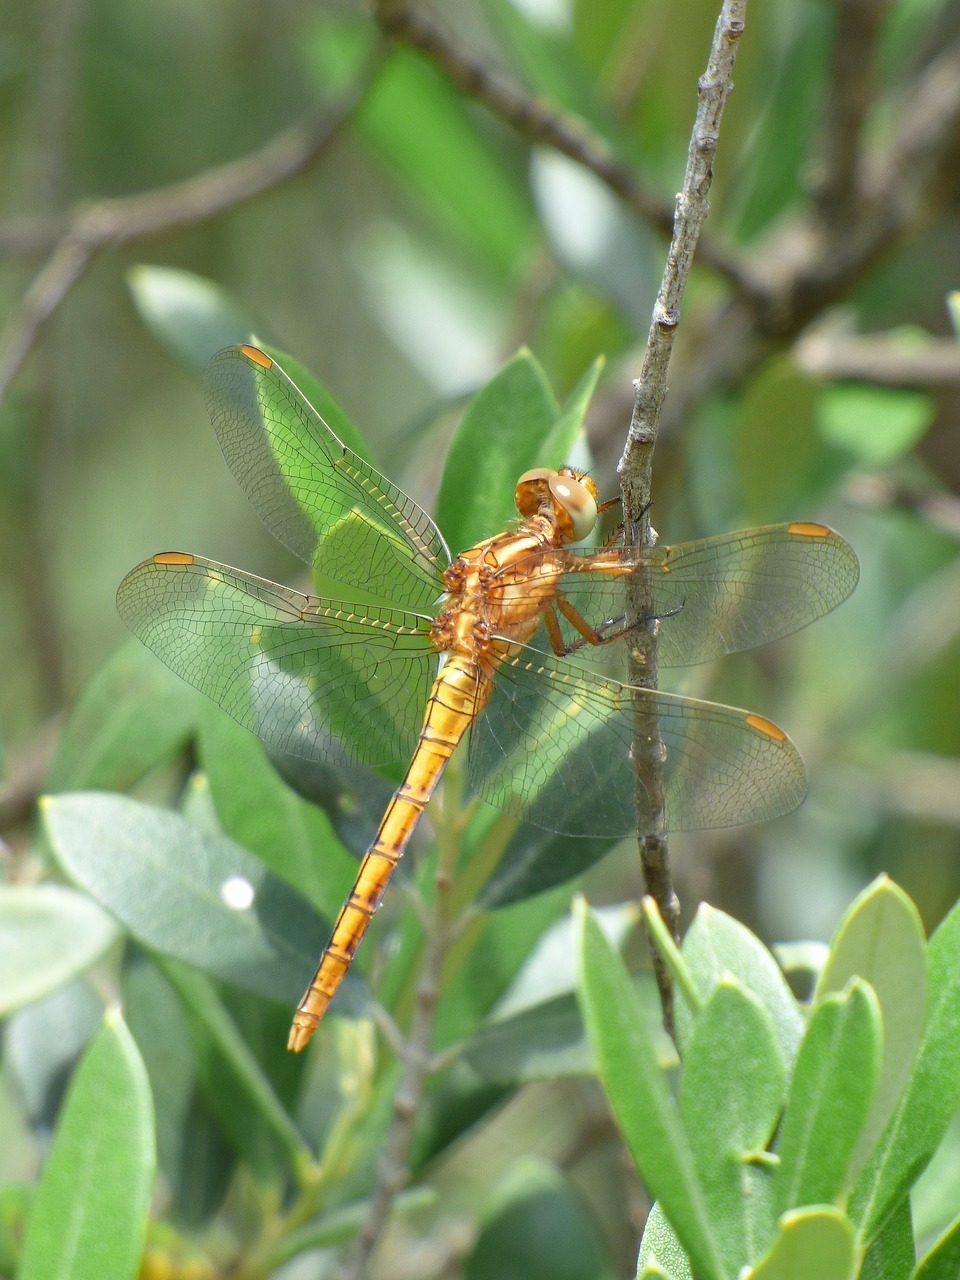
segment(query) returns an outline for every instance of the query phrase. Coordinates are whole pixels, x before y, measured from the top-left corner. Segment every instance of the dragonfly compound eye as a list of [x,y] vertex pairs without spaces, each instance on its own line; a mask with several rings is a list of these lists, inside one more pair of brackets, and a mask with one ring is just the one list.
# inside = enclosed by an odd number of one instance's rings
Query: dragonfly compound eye
[[597,520],[597,509],[596,494],[588,484],[588,478],[581,479],[570,475],[558,474],[549,480],[549,488],[554,500],[554,505],[566,540],[576,542],[586,537],[593,529]]

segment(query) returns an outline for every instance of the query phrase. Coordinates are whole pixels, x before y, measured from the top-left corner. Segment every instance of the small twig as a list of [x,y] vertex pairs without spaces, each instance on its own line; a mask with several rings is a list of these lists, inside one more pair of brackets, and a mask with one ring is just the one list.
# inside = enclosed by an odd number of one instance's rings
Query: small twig
[[955,540],[960,541],[960,500],[952,494],[929,486],[923,487],[899,480],[892,475],[859,473],[849,479],[843,490],[843,499],[854,505],[870,508],[896,507],[914,513]]
[[914,350],[904,349],[903,343],[884,335],[860,337],[838,335],[824,331],[814,331],[804,336],[793,348],[792,355],[800,369],[827,380],[856,380],[891,386],[931,388],[960,386],[960,343],[950,338],[928,338]]
[[[618,158],[607,142],[581,119],[529,93],[473,53],[430,14],[403,0],[376,0],[376,17],[384,33],[397,42],[408,44],[426,55],[454,86],[483,105],[519,135],[539,145],[555,148],[593,173],[642,218],[668,236],[672,231],[674,216],[671,206],[643,183],[633,168]],[[700,247],[700,263],[716,269],[738,291],[751,292],[753,279],[738,254],[718,242],[704,240]]]
[[[698,108],[690,142],[683,187],[677,198],[673,233],[636,389],[636,399],[626,445],[618,469],[622,485],[626,528],[637,528],[641,544],[650,545],[655,538],[647,517],[650,502],[652,457],[659,430],[661,409],[667,392],[666,375],[679,318],[682,295],[708,209],[713,160],[723,108],[732,86],[732,73],[738,42],[743,31],[746,0],[725,0],[716,27],[707,68],[698,85]],[[640,853],[646,886],[674,938],[679,938],[679,903],[673,887],[664,832],[664,814],[660,780],[662,776],[662,753],[656,717],[638,706],[632,755],[637,771],[638,814],[650,814],[649,829],[641,832]],[[639,624],[633,630],[637,640],[630,653],[630,683],[656,689],[656,626],[644,622],[655,615],[643,574],[628,585],[628,614]],[[667,1031],[673,1032],[672,987],[669,976],[656,951],[652,953]]]
[[[151,237],[204,221],[257,196],[302,171],[323,154],[342,129],[369,86],[380,65],[379,60],[337,107],[303,124],[284,131],[258,150],[239,160],[218,166],[190,179],[135,196],[102,200],[77,207],[64,218],[53,219],[43,231],[53,237],[54,248],[0,337],[0,400],[43,326],[98,252],[136,240]],[[17,238],[19,224],[14,224],[12,235]]]
[[875,52],[889,0],[843,0],[835,4],[836,24],[832,59],[825,99],[824,116],[820,139],[820,159],[814,175],[813,192],[817,212],[825,227],[834,231],[850,223],[859,197],[860,165],[863,128],[875,96]]

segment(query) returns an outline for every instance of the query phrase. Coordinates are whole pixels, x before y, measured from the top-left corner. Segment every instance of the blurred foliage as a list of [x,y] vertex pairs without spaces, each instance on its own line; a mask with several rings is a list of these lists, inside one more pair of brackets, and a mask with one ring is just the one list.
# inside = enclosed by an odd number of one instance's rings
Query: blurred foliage
[[[149,1171],[159,1168],[141,1276],[328,1275],[364,1220],[400,1068],[369,1016],[371,994],[407,1028],[424,938],[409,894],[429,894],[437,851],[424,839],[377,920],[349,983],[303,1062],[282,1049],[297,968],[344,893],[391,783],[364,775],[279,780],[254,739],[205,706],[124,633],[113,599],[126,570],[153,552],[179,546],[303,588],[302,568],[264,532],[222,461],[195,376],[216,347],[252,333],[295,354],[361,428],[377,467],[466,539],[509,505],[501,441],[485,465],[447,448],[470,397],[525,346],[534,355],[553,418],[532,424],[568,444],[598,375],[586,427],[600,494],[611,496],[666,244],[588,170],[524,137],[459,91],[418,51],[386,45],[360,3],[129,4],[116,0],[7,0],[0,22],[1,313],[12,324],[46,251],[17,253],[17,233],[82,202],[149,192],[242,156],[363,84],[353,115],[311,166],[244,204],[101,252],[49,320],[0,405],[0,849],[0,1005],[5,1017],[0,1099],[0,1275],[126,1275],[143,1233]],[[785,338],[723,378],[712,371],[738,335],[721,320],[729,285],[705,268],[688,285],[654,478],[654,522],[666,542],[785,519],[828,521],[857,548],[862,582],[844,608],[788,642],[687,673],[677,691],[753,708],[789,727],[807,762],[811,797],[798,813],[763,828],[677,836],[670,847],[686,918],[706,899],[771,941],[829,938],[856,890],[886,870],[909,892],[929,933],[960,895],[960,556],[957,381],[823,375]],[[411,1179],[377,1263],[377,1274],[504,1276],[507,1254],[522,1275],[633,1275],[647,1202],[611,1124],[576,1004],[569,882],[493,911],[480,910],[448,956],[433,1044],[451,1055],[427,1082],[414,1133]],[[541,100],[584,119],[669,207],[682,179],[696,95],[718,9],[713,0],[484,0],[435,7],[469,48]],[[839,3],[779,0],[750,8],[715,163],[708,234],[765,268],[763,247],[808,208],[818,179],[822,120]],[[960,231],[955,211],[916,225],[810,323],[837,350],[848,337],[881,338],[906,353],[955,339]],[[890,136],[913,77],[960,37],[958,9],[939,0],[893,0],[883,11],[865,134],[875,154]],[[274,905],[238,958],[230,912],[191,914],[216,878],[240,867]],[[487,812],[470,822],[457,886],[468,904],[510,839],[520,857],[543,836],[508,832]],[[939,1232],[960,1207],[954,1130],[914,1199],[917,1229]],[[581,876],[589,901],[627,904],[639,894],[635,849],[623,844]],[[117,1223],[113,1250],[69,1218],[63,1190],[76,1173],[78,1212]],[[57,1124],[57,1139],[34,1197],[48,1236],[26,1231],[33,1176]],[[644,960],[626,907],[609,930],[632,963]],[[556,840],[556,861],[569,876],[593,859]],[[646,973],[640,987],[647,1024],[657,1020]],[[884,1229],[887,1258],[901,1239],[896,1215]],[[98,907],[66,880],[103,886]],[[53,793],[43,828],[33,814],[39,793]],[[67,1271],[54,1248],[86,1251]],[[151,884],[169,914],[151,916]],[[122,997],[126,1022],[102,1009]]]

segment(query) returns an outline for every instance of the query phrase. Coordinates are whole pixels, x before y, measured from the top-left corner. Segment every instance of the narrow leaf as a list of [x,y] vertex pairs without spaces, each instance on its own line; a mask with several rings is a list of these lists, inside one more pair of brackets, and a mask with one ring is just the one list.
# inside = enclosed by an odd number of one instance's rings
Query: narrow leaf
[[851,1174],[859,1171],[900,1100],[920,1042],[927,997],[926,946],[924,932],[917,908],[906,894],[886,876],[881,876],[854,900],[837,927],[817,987],[817,994],[843,990],[851,979],[858,976],[870,983],[879,1003],[883,1032],[883,1057],[873,1102],[851,1161]]
[[690,1147],[657,1061],[656,1052],[623,962],[604,936],[599,925],[581,902],[577,905],[581,918],[579,995],[584,1018],[600,1068],[600,1077],[614,1113],[643,1180],[662,1207],[701,1280],[719,1280],[728,1277]]
[[638,1258],[637,1280],[658,1280],[663,1277],[667,1280],[693,1280],[689,1260],[669,1222],[664,1215],[659,1203],[654,1203],[648,1215],[641,1241]]
[[152,1104],[146,1073],[134,1043],[117,1012],[111,1012],[81,1061],[66,1096],[28,1224],[19,1280],[133,1280],[142,1253],[155,1164]]
[[680,1116],[695,1163],[707,1208],[729,1274],[738,1274],[742,1266],[766,1252],[774,1233],[774,1220],[770,1200],[770,1169],[766,1149],[782,1111],[785,1077],[772,1022],[761,1003],[729,976],[716,986],[696,1021],[684,1058],[679,1101]]
[[925,1255],[918,1265],[914,1274],[914,1280],[955,1280],[960,1273],[960,1217],[958,1217]]
[[927,950],[929,999],[922,1038],[900,1106],[885,1131],[878,1148],[860,1176],[850,1203],[850,1212],[865,1239],[872,1237],[926,1167],[943,1137],[960,1102],[960,993],[960,905],[956,905],[931,938]]
[[879,1073],[883,1035],[879,1004],[870,986],[854,979],[845,994],[825,996],[815,1004],[799,1053],[791,1085],[778,1149],[781,1160],[773,1181],[776,1213],[801,1206],[835,1201],[848,1183],[850,1159],[874,1095]]

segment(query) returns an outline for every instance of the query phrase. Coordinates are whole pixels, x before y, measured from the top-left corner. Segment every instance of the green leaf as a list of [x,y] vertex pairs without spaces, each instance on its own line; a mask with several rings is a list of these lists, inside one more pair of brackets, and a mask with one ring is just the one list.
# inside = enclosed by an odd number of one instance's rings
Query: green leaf
[[852,1218],[859,1223],[862,1238],[869,1239],[881,1226],[928,1163],[944,1135],[960,1102],[960,1075],[956,1065],[960,1058],[960,966],[956,963],[960,950],[960,905],[955,905],[931,938],[927,949],[929,998],[922,1038],[900,1105],[854,1189],[849,1209]]
[[817,988],[817,999],[827,992],[844,990],[851,978],[860,977],[869,982],[879,1002],[883,1032],[883,1056],[876,1094],[851,1162],[851,1174],[858,1172],[899,1102],[920,1041],[927,999],[926,940],[917,908],[903,890],[885,876],[880,876],[853,902],[838,924]]
[[768,1249],[775,1226],[770,1200],[770,1172],[766,1150],[781,1113],[786,1079],[772,1022],[759,1000],[728,976],[715,986],[696,1021],[684,1056],[679,1101],[680,1118],[695,1162],[708,1213],[729,1275],[738,1274],[741,1267]]
[[578,443],[585,440],[585,421],[586,413],[605,363],[605,358],[601,355],[594,359],[571,392],[539,450],[534,465],[555,469],[571,460]]
[[142,1252],[155,1167],[152,1104],[147,1076],[132,1038],[117,1013],[111,1011],[78,1067],[67,1094],[42,1174],[28,1225],[19,1280],[134,1280]]
[[362,103],[354,121],[361,134],[383,157],[427,214],[449,228],[492,263],[499,272],[511,274],[534,246],[535,225],[524,184],[512,177],[501,156],[490,148],[460,97],[447,81],[418,55],[396,48]]
[[487,911],[517,903],[570,880],[587,870],[611,851],[613,844],[608,837],[585,837],[574,839],[552,833],[526,823],[518,823],[501,857],[477,896],[477,905]]
[[99,793],[86,793],[45,799],[42,812],[57,859],[75,881],[123,922],[134,936],[156,951],[175,956],[235,984],[272,998],[288,1001],[298,999],[312,973],[327,927],[300,896],[249,854],[227,839],[200,831],[175,814],[151,808],[127,798]]
[[803,198],[802,176],[814,134],[819,125],[824,81],[832,47],[833,27],[829,11],[817,5],[801,5],[779,14],[777,21],[769,24],[776,35],[762,50],[764,91],[762,112],[751,120],[749,145],[741,159],[729,218],[736,218],[737,237],[747,241],[758,235],[772,220]]
[[596,1230],[580,1199],[563,1176],[545,1161],[526,1157],[509,1170],[496,1189],[495,1200],[462,1271],[467,1280],[613,1280],[615,1270],[604,1254]]
[[926,392],[882,387],[874,384],[838,383],[823,388],[818,406],[820,432],[825,440],[852,455],[860,465],[884,466],[902,457],[917,445],[933,422],[936,410],[933,400]]
[[252,852],[327,915],[333,917],[353,883],[358,865],[331,833],[330,824],[318,808],[299,798],[279,777],[256,738],[207,701],[201,710],[198,753],[224,833]]
[[193,1129],[192,1138],[200,1127],[199,1118],[191,1113],[196,1081],[195,1063],[189,1049],[189,1029],[181,1001],[152,958],[145,952],[137,950],[124,967],[122,994],[127,1023],[143,1058],[155,1103],[157,1148],[159,1167],[178,1205],[186,1198],[181,1195],[185,1181],[192,1191],[190,1179],[197,1169],[187,1171],[189,1163],[186,1157],[188,1130]]
[[646,1022],[621,959],[607,941],[598,923],[580,900],[576,903],[582,924],[579,954],[581,967],[578,991],[583,1015],[599,1066],[601,1082],[641,1176],[663,1209],[701,1280],[727,1280],[730,1274],[723,1263],[721,1248],[694,1163],[693,1154],[665,1083]]
[[960,1217],[958,1217],[946,1232],[942,1234],[921,1260],[914,1273],[914,1280],[955,1280],[960,1273]]
[[371,465],[375,465],[375,461],[365,439],[346,412],[328,389],[310,370],[294,357],[282,349],[261,342],[256,345],[277,362],[340,440]]
[[512,497],[520,474],[538,464],[536,459],[558,417],[558,407],[544,372],[531,353],[524,347],[473,397],[461,420],[449,448],[437,501],[437,521],[455,553],[499,532],[517,515]]
[[[161,969],[180,997],[189,1014],[210,1038],[217,1051],[219,1068],[228,1072],[257,1116],[265,1122],[290,1158],[306,1167],[310,1162],[310,1152],[275,1092],[274,1088],[235,1025],[209,980],[175,962],[160,961]],[[242,1124],[249,1125],[252,1118],[249,1112],[244,1112]]]
[[45,779],[46,792],[87,789],[126,790],[149,771],[168,762],[182,750],[191,735],[199,701],[196,694],[152,656],[139,641],[131,638],[98,669],[74,704]]
[[199,374],[216,351],[231,344],[248,341],[257,328],[251,315],[231,294],[209,279],[181,269],[140,264],[128,269],[127,283],[140,318],[156,339],[182,364],[195,374]]
[[462,1057],[482,1079],[493,1082],[516,1083],[590,1075],[595,1069],[595,1062],[575,997],[569,993],[541,1003],[512,1016],[486,1023],[468,1042],[463,1049]]
[[64,986],[99,959],[116,937],[116,928],[112,921],[94,902],[66,887],[45,884],[0,886],[0,1017],[14,1009],[42,998]]
[[[682,955],[704,1001],[724,975],[732,974],[744,988],[754,995],[772,1018],[783,1066],[787,1076],[791,1073],[804,1029],[803,1019],[781,971],[770,953],[754,935],[731,917],[704,904],[699,909],[683,941]],[[682,1053],[692,1030],[692,1015],[682,998],[678,998],[676,1011],[678,1037]]]
[[658,1203],[654,1203],[648,1215],[641,1241],[638,1258],[637,1280],[658,1280],[661,1276],[669,1280],[693,1280],[688,1258]]
[[909,1280],[913,1276],[916,1258],[916,1251],[910,1198],[904,1198],[881,1230],[870,1242],[864,1254],[858,1280]]
[[[767,521],[789,515],[800,500],[805,478],[822,448],[817,439],[814,424],[815,409],[820,389],[819,382],[801,371],[790,357],[784,356],[767,361],[749,382],[737,404],[733,424],[734,459],[740,490],[740,504],[750,521]],[[776,430],[770,430],[772,421],[777,423]]]
[[753,1268],[743,1274],[742,1280],[815,1280],[852,1280],[857,1271],[857,1252],[854,1230],[846,1218],[831,1206],[790,1211],[781,1218],[777,1237],[765,1258]]
[[910,1192],[910,1204],[918,1238],[932,1239],[951,1223],[960,1205],[960,1112],[957,1112],[931,1161]]
[[851,1157],[873,1099],[880,1068],[883,1040],[883,1026],[879,1003],[870,985],[854,978],[842,994],[827,994],[815,1002],[801,1046],[791,1084],[778,1149],[780,1162],[774,1177],[774,1202],[776,1213],[810,1204],[829,1203],[837,1200],[851,1179]]
[[947,303],[948,311],[955,334],[960,338],[960,290],[953,290],[947,294]]

